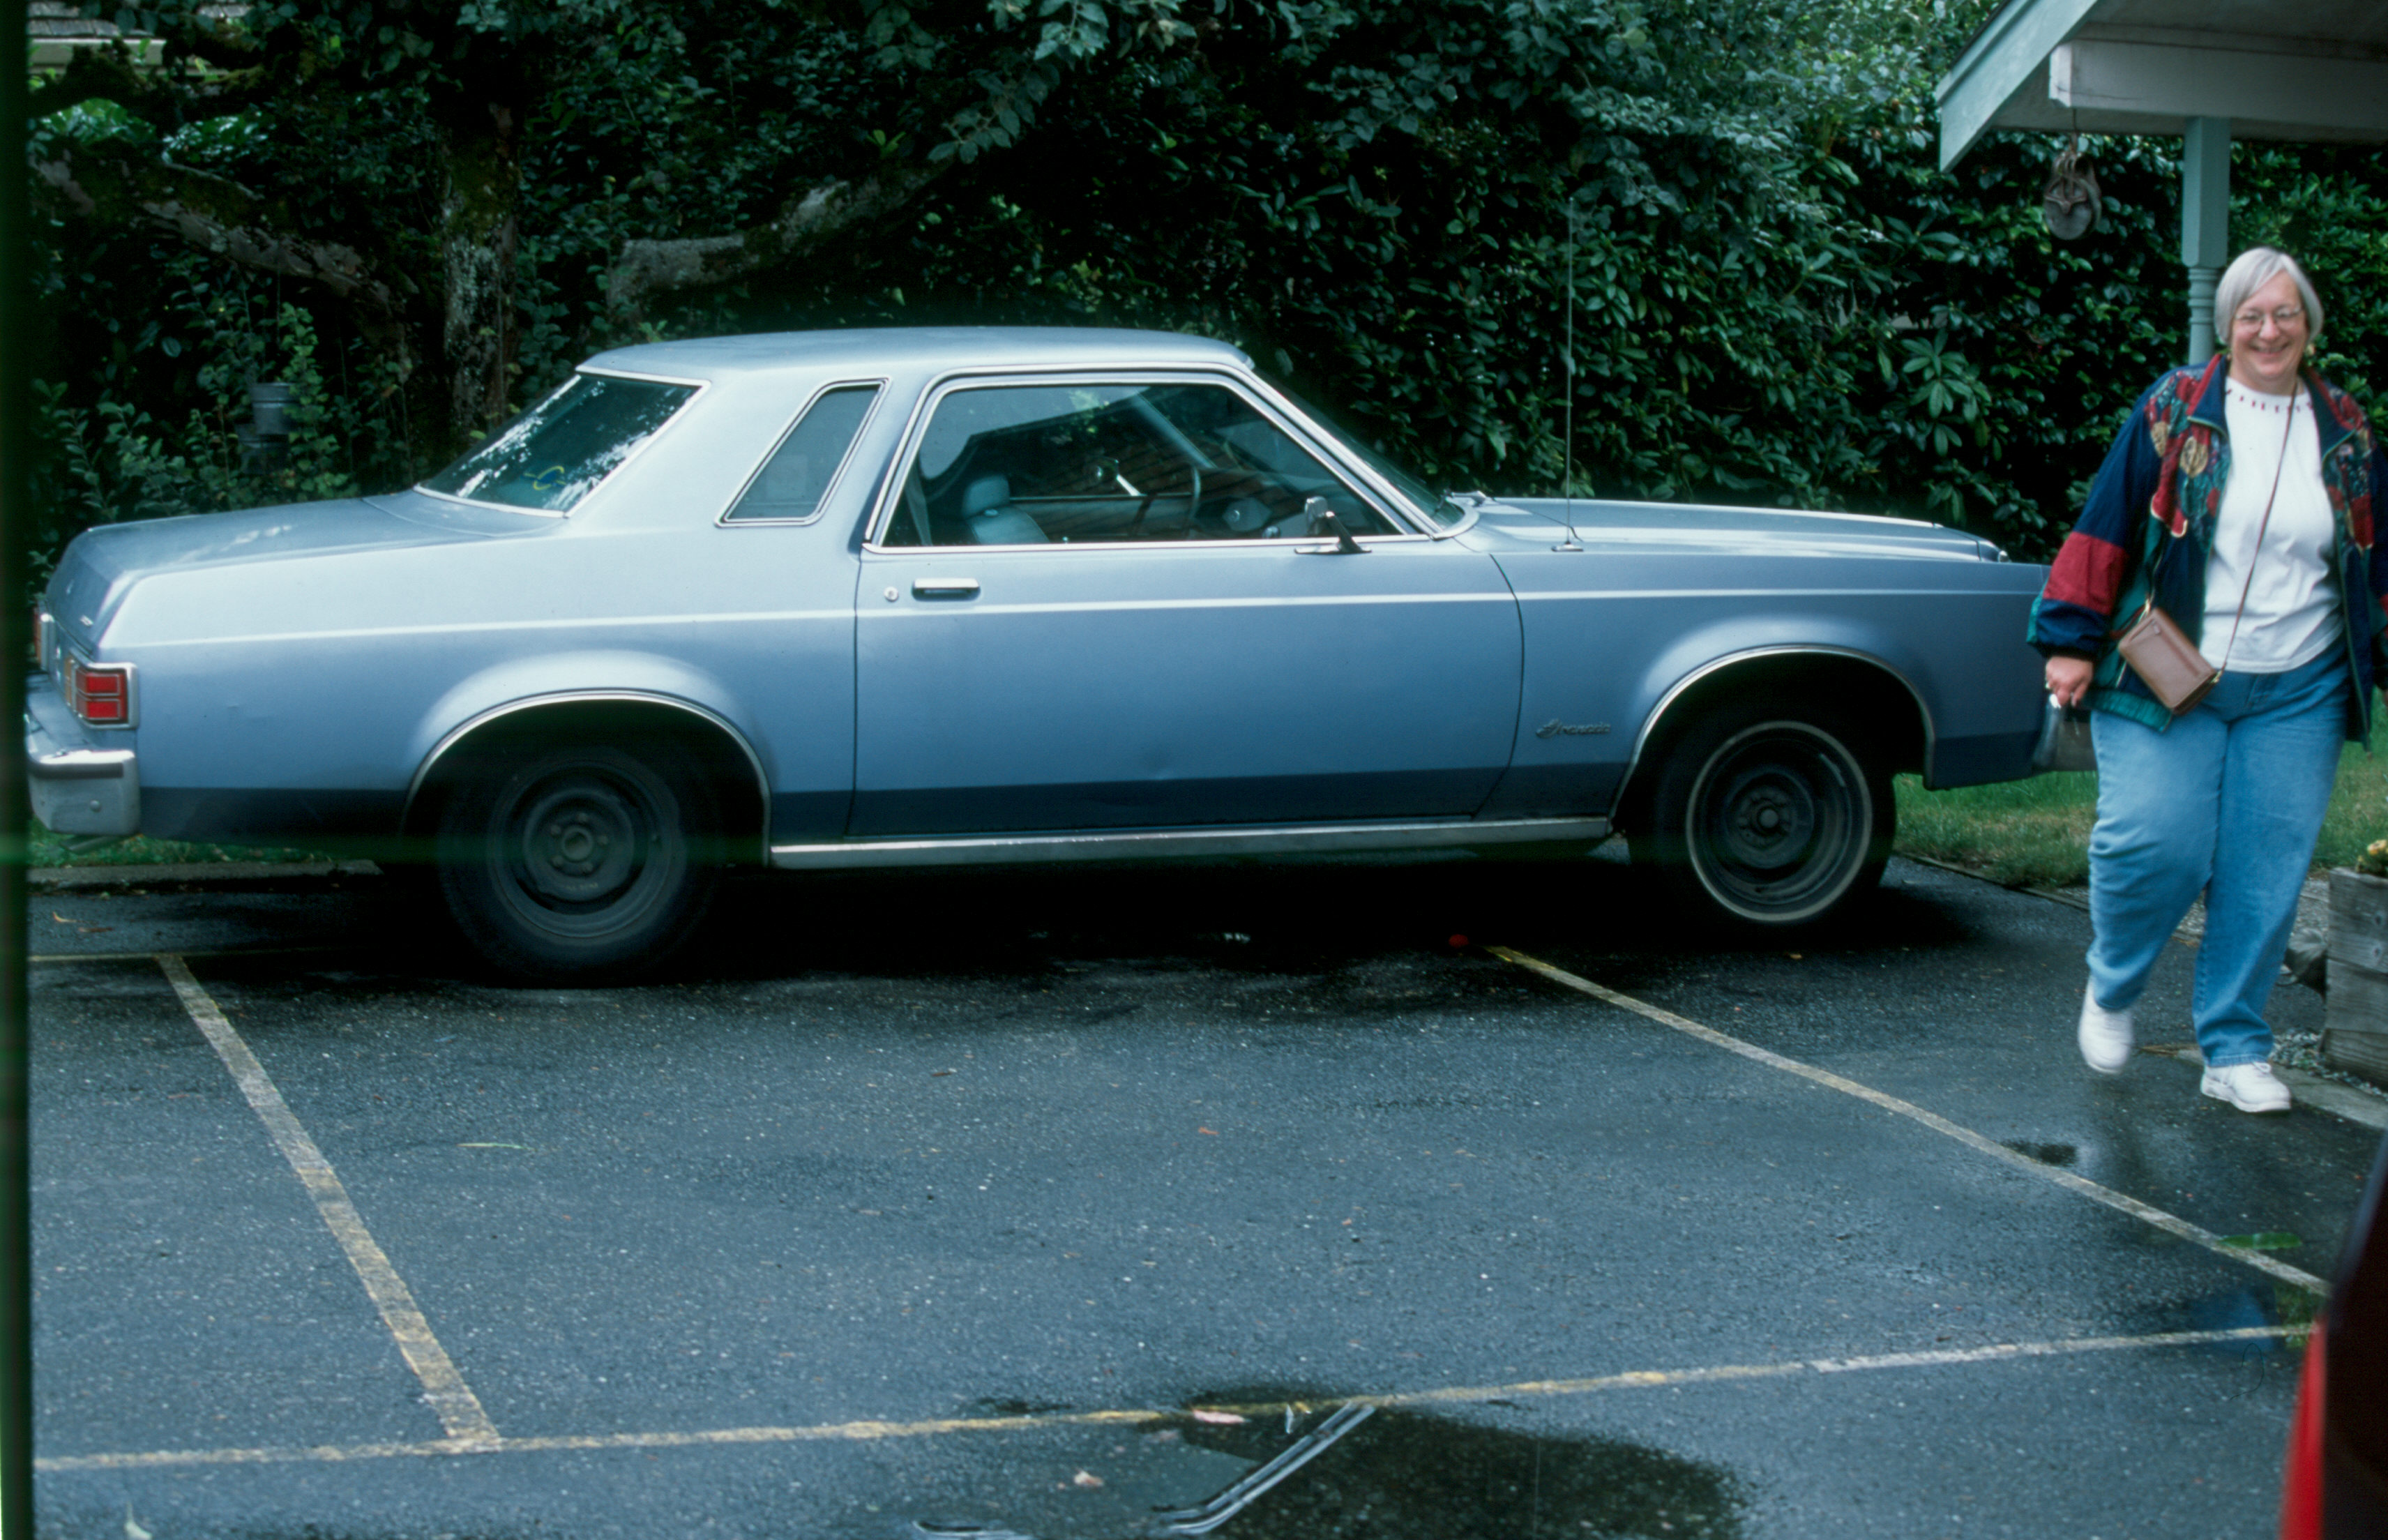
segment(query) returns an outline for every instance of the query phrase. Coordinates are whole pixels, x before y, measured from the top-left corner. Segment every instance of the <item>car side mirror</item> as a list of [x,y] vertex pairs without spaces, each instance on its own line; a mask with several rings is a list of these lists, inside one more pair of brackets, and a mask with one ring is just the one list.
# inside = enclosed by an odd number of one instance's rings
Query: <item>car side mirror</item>
[[1334,554],[1365,554],[1365,548],[1362,547],[1344,526],[1326,498],[1314,495],[1305,502],[1303,513],[1311,527],[1312,532],[1331,537],[1336,541]]

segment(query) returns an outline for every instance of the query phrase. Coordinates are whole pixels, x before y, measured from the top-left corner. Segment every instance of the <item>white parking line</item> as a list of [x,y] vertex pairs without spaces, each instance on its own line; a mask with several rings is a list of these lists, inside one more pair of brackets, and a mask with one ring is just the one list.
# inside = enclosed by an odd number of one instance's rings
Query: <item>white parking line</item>
[[[38,1458],[34,1468],[42,1473],[194,1466],[351,1461],[452,1456],[705,1447],[826,1442],[868,1442],[962,1433],[1026,1432],[1073,1427],[1136,1426],[1181,1420],[1194,1408],[1104,1409],[1084,1413],[906,1421],[863,1420],[787,1427],[762,1426],[679,1432],[636,1432],[333,1445],[236,1448],[107,1454]],[[1562,1397],[1663,1387],[1998,1363],[2039,1357],[2268,1342],[2301,1337],[2305,1327],[2264,1326],[1988,1345],[1983,1347],[1662,1370],[1636,1370],[1603,1376],[1309,1400],[1292,1404],[1305,1408],[1348,1402],[1384,1408],[1533,1397]],[[1201,1409],[1257,1416],[1275,1413],[1289,1404],[1204,1404]]]
[[2328,1292],[2324,1280],[2256,1251],[2226,1244],[2221,1237],[2134,1198],[2030,1157],[1918,1106],[1818,1067],[1776,1053],[1597,984],[1505,947],[1487,947],[1490,953],[1569,987],[1754,1061],[1837,1090],[1918,1123],[2019,1170],[2025,1171],[2139,1219],[2178,1238],[2321,1295]]
[[358,949],[353,944],[324,944],[280,947],[238,948],[218,950],[185,950],[171,954],[153,951],[48,953],[30,954],[24,960],[29,966],[135,961],[148,962],[171,955],[188,959],[253,958],[350,951]]
[[362,1221],[341,1181],[280,1095],[265,1070],[179,956],[162,953],[156,959],[186,1011],[229,1070],[273,1139],[306,1189],[424,1389],[426,1400],[438,1417],[452,1444],[484,1448],[500,1441],[500,1433],[436,1338],[407,1287]]

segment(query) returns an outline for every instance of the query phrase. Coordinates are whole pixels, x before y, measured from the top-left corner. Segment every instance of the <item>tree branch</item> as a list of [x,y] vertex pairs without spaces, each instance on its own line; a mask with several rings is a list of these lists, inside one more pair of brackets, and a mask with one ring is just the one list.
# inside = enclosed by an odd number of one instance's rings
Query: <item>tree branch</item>
[[159,128],[171,128],[187,117],[228,114],[272,98],[279,88],[261,67],[201,72],[177,70],[172,64],[159,70],[136,69],[128,51],[119,45],[78,49],[61,72],[33,86],[29,95],[29,119],[37,120],[91,100],[110,100]]
[[229,17],[208,6],[200,6],[166,32],[171,60],[186,57],[194,58],[219,73],[237,73],[259,68],[265,60],[265,52]]
[[364,311],[370,319],[389,323],[397,318],[400,301],[392,285],[358,250],[341,244],[300,235],[277,228],[270,205],[232,181],[166,162],[108,155],[97,146],[86,146],[35,168],[36,190],[55,210],[102,224],[146,223],[242,265],[318,284]]
[[89,100],[106,100],[122,105],[148,120],[156,108],[166,105],[164,93],[142,75],[121,45],[76,48],[63,71],[34,85],[29,94],[28,115],[34,121]]
[[664,240],[634,239],[625,242],[607,275],[607,306],[618,320],[636,321],[652,301],[678,293],[723,285],[779,264],[849,229],[891,215],[916,197],[955,163],[949,159],[927,166],[902,166],[881,170],[858,184],[832,178],[789,200],[770,223],[731,235]]

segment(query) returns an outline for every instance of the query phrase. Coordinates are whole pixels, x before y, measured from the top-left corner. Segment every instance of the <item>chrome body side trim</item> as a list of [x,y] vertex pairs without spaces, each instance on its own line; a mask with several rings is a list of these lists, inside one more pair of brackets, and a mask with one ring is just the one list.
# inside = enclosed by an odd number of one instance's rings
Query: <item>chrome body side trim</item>
[[[1339,554],[1339,547],[1327,537],[1303,536],[1294,538],[1228,540],[1118,541],[1073,541],[1064,542],[918,546],[872,545],[867,548],[874,557],[894,558],[922,556],[952,558],[956,554],[1049,552],[1065,548],[1072,552],[1122,553],[1186,550],[1230,551],[1237,550],[1293,550],[1304,554]],[[1353,537],[1365,549],[1391,543],[1430,544],[1429,536],[1405,531],[1387,535],[1368,534]]]
[[469,735],[504,718],[544,707],[577,705],[629,704],[665,706],[695,718],[721,731],[739,747],[754,774],[764,832],[757,854],[768,850],[771,787],[760,758],[743,732],[716,711],[681,698],[643,692],[591,690],[529,696],[484,710],[446,732],[426,755],[409,783],[400,821],[403,827],[422,789],[442,758]]
[[1711,660],[1673,684],[1646,716],[1639,731],[1620,787],[1631,785],[1653,734],[1674,703],[1691,688],[1722,669],[1762,658],[1786,656],[1834,656],[1869,665],[1901,684],[1914,702],[1924,729],[1924,760],[1926,783],[1930,783],[1930,770],[1937,749],[1937,730],[1931,709],[1908,676],[1877,656],[1856,649],[1823,644],[1785,644],[1748,649]]
[[1118,859],[1445,849],[1527,843],[1565,843],[1603,840],[1611,830],[1607,818],[1556,818],[1476,822],[1460,819],[1399,822],[1008,834],[957,838],[870,838],[771,847],[770,865],[786,870],[866,869],[1086,861]]

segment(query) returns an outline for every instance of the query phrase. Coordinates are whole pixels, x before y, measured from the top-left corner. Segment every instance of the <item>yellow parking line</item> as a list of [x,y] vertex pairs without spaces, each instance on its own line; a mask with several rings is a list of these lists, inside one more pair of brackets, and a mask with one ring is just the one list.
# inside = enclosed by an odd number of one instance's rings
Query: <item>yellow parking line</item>
[[1487,951],[1559,984],[1737,1054],[1854,1097],[1930,1128],[1990,1157],[2130,1215],[2176,1237],[2318,1294],[2328,1292],[2324,1280],[2255,1250],[2227,1245],[2219,1236],[2126,1194],[2032,1158],[1907,1101],[1805,1063],[1784,1056],[1596,984],[1510,948],[1492,945]]
[[[453,1456],[707,1447],[824,1442],[869,1442],[967,1433],[1002,1433],[1082,1427],[1138,1426],[1184,1420],[1191,1408],[1173,1407],[911,1421],[859,1420],[801,1426],[761,1426],[692,1432],[466,1439],[339,1445],[233,1448],[104,1454],[39,1458],[34,1467],[43,1473],[147,1468],[309,1462],[322,1463]],[[1983,1347],[1664,1370],[1630,1371],[1602,1376],[1328,1398],[1296,1404],[1306,1406],[1355,1402],[1382,1408],[1535,1397],[1565,1397],[1630,1390],[1888,1370],[1938,1368],[2094,1353],[2222,1345],[2301,1337],[2305,1327],[2266,1326],[1988,1345]],[[1201,1409],[1257,1416],[1277,1413],[1289,1403],[1204,1403]]]
[[157,960],[187,1012],[229,1070],[273,1139],[304,1186],[424,1388],[426,1401],[438,1417],[451,1442],[476,1446],[494,1444],[501,1435],[439,1343],[402,1279],[367,1230],[338,1177],[281,1096],[262,1066],[178,955],[159,954]]

